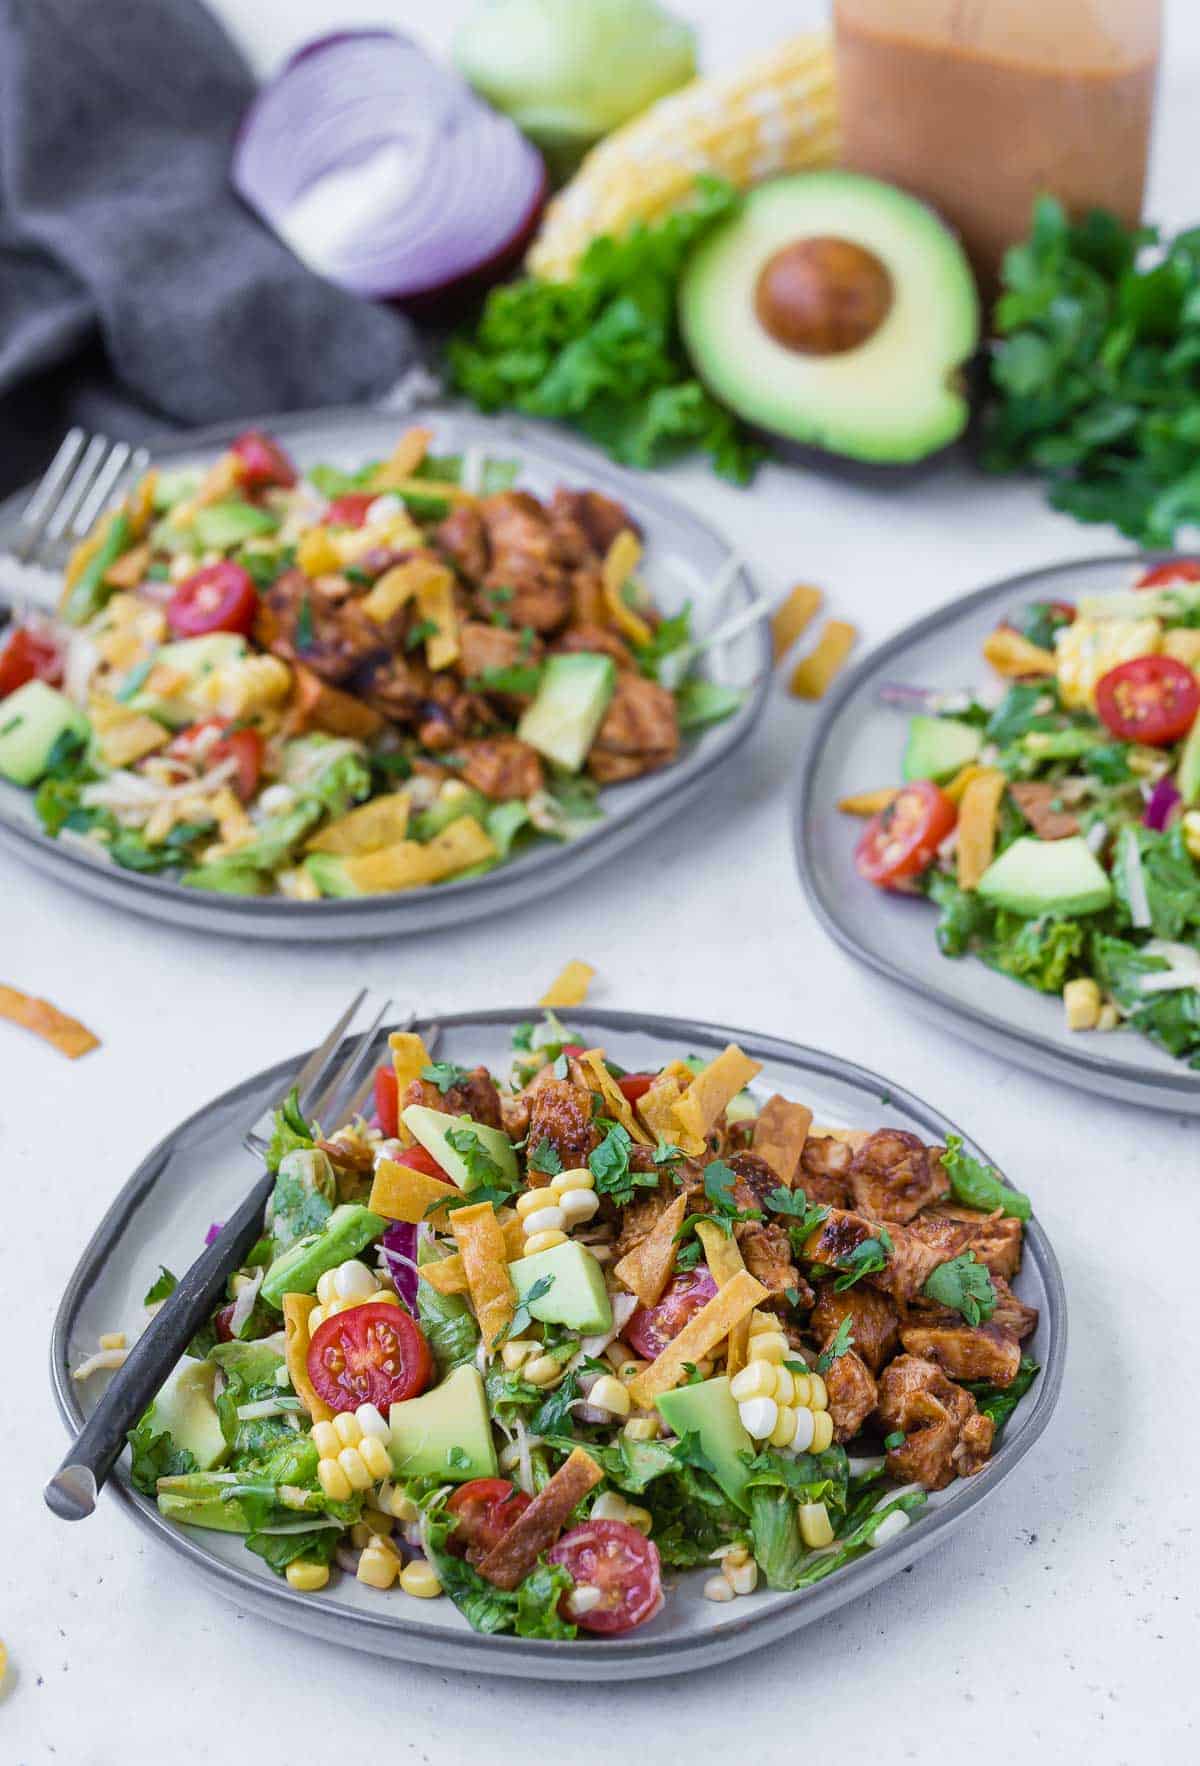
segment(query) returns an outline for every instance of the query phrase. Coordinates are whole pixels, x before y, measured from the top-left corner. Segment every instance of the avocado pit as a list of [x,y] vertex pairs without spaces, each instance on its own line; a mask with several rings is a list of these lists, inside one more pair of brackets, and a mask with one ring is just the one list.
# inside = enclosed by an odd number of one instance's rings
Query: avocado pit
[[815,356],[841,355],[864,345],[881,326],[893,303],[893,282],[887,267],[874,253],[847,239],[830,236],[814,236],[793,241],[776,251],[762,268],[755,287],[754,304],[759,322],[774,341],[800,354]]

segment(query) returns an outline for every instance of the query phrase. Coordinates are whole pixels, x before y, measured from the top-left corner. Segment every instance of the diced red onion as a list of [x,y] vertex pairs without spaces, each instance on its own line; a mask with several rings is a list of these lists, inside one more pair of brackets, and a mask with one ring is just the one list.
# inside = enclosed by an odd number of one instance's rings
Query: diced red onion
[[231,171],[238,193],[311,268],[362,296],[409,301],[498,276],[515,260],[532,229],[546,194],[545,170],[540,155],[511,121],[486,106],[454,71],[432,60],[409,37],[379,29],[339,33],[319,39],[296,54],[260,92],[242,123]]
[[419,1280],[416,1261],[418,1228],[414,1225],[402,1222],[391,1222],[379,1242],[379,1250],[398,1293],[414,1317],[417,1310],[417,1293]]
[[212,1245],[223,1230],[224,1222],[214,1221],[210,1225],[206,1232],[204,1240],[204,1244],[206,1248]]
[[1170,775],[1164,775],[1155,784],[1143,813],[1143,825],[1155,831],[1164,831],[1175,807],[1181,800],[1181,794]]

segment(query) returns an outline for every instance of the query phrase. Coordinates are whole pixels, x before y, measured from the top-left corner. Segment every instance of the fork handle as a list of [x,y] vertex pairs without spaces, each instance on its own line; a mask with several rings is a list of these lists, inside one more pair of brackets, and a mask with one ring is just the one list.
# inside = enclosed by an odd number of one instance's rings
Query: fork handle
[[129,1430],[137,1423],[199,1328],[204,1324],[224,1291],[226,1281],[261,1234],[263,1213],[275,1182],[273,1174],[264,1173],[209,1247],[205,1249],[145,1329],[43,1492],[48,1506],[61,1520],[82,1520],[94,1511],[97,1495],[123,1450]]

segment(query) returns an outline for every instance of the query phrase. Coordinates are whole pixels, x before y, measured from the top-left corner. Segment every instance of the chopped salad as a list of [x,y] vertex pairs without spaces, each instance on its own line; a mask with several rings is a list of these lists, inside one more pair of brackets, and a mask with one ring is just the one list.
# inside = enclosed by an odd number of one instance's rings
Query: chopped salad
[[[1030,1202],[957,1143],[929,1147],[907,1130],[821,1127],[805,1104],[754,1088],[761,1067],[734,1044],[708,1061],[680,1055],[656,1070],[628,1071],[550,1015],[517,1028],[508,1076],[439,1060],[416,1033],[395,1033],[375,1080],[375,1113],[327,1133],[290,1102],[277,1114],[266,1162],[277,1177],[261,1235],[218,1309],[131,1435],[133,1481],[172,1523],[235,1533],[297,1592],[321,1590],[337,1570],[380,1592],[452,1600],[476,1631],[555,1639],[623,1633],[652,1620],[664,1603],[664,1569],[704,1568],[703,1585],[680,1583],[670,1598],[729,1601],[761,1589],[801,1591],[897,1536],[933,1493],[979,1473],[1039,1367],[1023,1350],[1038,1314],[1013,1294]],[[163,1301],[175,1279],[163,1270],[146,1302]],[[119,1360],[103,1348],[86,1370]]]
[[854,854],[859,874],[884,889],[925,896],[938,907],[937,941],[945,956],[975,953],[989,965],[1042,992],[1061,995],[1070,1030],[1137,1030],[1194,1069],[1200,1064],[1200,562],[1179,558],[1143,571],[1129,590],[1029,605],[987,637],[983,655],[1010,684],[999,699],[897,687],[887,697],[912,709],[901,786],[846,799],[843,810],[871,817]]
[[516,486],[519,462],[431,453],[431,432],[409,428],[386,461],[300,470],[270,436],[246,432],[207,470],[151,470],[121,506],[107,513],[69,561],[59,615],[17,618],[0,650],[0,777],[34,789],[42,828],[136,872],[169,872],[199,890],[312,899],[380,894],[482,874],[538,839],[571,840],[601,817],[596,790],[673,764],[687,735],[734,712],[743,695],[692,673],[701,645],[693,643],[688,608],[664,617],[638,574],[643,549],[636,522],[620,504],[595,489],[560,487],[547,502]]

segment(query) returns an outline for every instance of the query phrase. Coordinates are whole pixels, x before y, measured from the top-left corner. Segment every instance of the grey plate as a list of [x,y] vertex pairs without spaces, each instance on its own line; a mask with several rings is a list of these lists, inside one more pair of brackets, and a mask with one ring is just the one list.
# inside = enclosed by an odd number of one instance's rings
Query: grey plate
[[[1017,1292],[1042,1315],[1030,1349],[1044,1369],[1014,1414],[996,1456],[982,1473],[937,1496],[905,1534],[811,1589],[792,1595],[763,1592],[720,1607],[702,1599],[705,1570],[670,1574],[664,1612],[628,1638],[561,1643],[478,1637],[447,1600],[425,1605],[374,1593],[344,1575],[327,1594],[297,1595],[228,1536],[174,1528],[118,1474],[110,1485],[137,1525],[239,1606],[317,1636],[386,1656],[475,1672],[598,1680],[653,1676],[716,1664],[819,1619],[923,1555],[995,1490],[1042,1434],[1059,1396],[1066,1346],[1066,1301],[1057,1260],[1038,1224],[1030,1223]],[[117,1197],[89,1244],[63,1295],[51,1342],[51,1374],[60,1413],[73,1434],[103,1389],[99,1378],[79,1387],[69,1376],[104,1331],[140,1329],[142,1297],[160,1262],[178,1270],[192,1259],[212,1218],[223,1218],[244,1195],[252,1170],[240,1147],[240,1130],[276,1095],[299,1061],[285,1061],[249,1079],[185,1121],[149,1154]],[[818,1051],[752,1033],[673,1019],[585,1009],[570,1013],[570,1022],[630,1067],[655,1066],[679,1052],[716,1052],[732,1039],[765,1065],[756,1087],[778,1088],[813,1105],[819,1119],[835,1125],[878,1126],[882,1118],[939,1142],[955,1127],[939,1112],[871,1073]],[[512,1026],[539,1013],[536,1008],[494,1010],[440,1018],[439,1058],[508,1070]]]
[[[764,707],[771,671],[770,634],[764,618],[700,664],[707,677],[747,691],[739,713],[686,743],[678,763],[660,772],[601,793],[605,818],[569,845],[541,844],[484,877],[386,896],[312,903],[224,896],[182,887],[171,880],[126,871],[40,832],[31,793],[0,782],[0,841],[16,855],[70,886],[136,912],[174,924],[249,938],[324,940],[407,934],[453,925],[516,907],[571,882],[627,847],[685,805],[748,738]],[[406,414],[352,409],[254,420],[284,438],[301,466],[323,461],[351,466],[387,453],[410,419],[431,426],[439,453],[477,447],[494,457],[521,458],[521,484],[544,496],[563,481],[598,488],[624,503],[644,530],[646,552],[645,576],[665,612],[692,601],[697,634],[758,597],[746,567],[739,567],[717,607],[707,591],[734,553],[726,539],[646,477],[623,471],[597,452],[542,426],[506,418],[485,418],[451,406],[435,406]],[[221,450],[245,424],[209,429],[155,445],[155,458],[179,465],[205,461]],[[0,553],[19,509],[24,495],[0,506]]]
[[910,993],[921,1008],[949,1019],[988,1051],[1076,1086],[1148,1107],[1200,1115],[1200,1076],[1135,1032],[1073,1033],[1066,1030],[1061,1001],[1028,988],[972,958],[950,960],[939,954],[934,935],[935,911],[925,900],[882,891],[856,876],[852,852],[865,824],[836,810],[839,798],[899,781],[907,714],[879,702],[879,689],[885,681],[938,688],[978,687],[990,674],[980,652],[983,641],[1000,616],[1040,597],[1068,599],[1128,586],[1140,563],[1135,554],[1078,561],[1006,579],[925,617],[877,648],[847,677],[825,711],[800,774],[793,823],[796,858],[809,899],[826,930],[849,953]]

